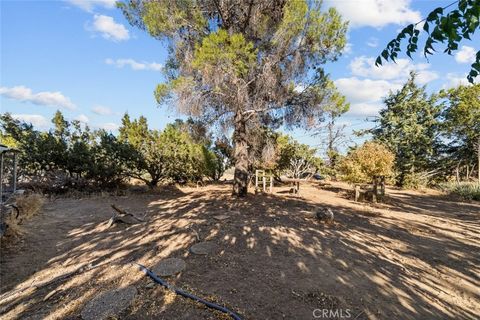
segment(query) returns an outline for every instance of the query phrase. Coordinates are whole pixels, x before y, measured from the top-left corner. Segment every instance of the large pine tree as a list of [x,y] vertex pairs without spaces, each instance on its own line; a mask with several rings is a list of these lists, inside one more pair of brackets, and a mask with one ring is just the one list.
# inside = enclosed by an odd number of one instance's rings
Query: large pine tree
[[321,1],[293,0],[261,0],[249,1],[227,0],[186,1],[166,0],[131,0],[118,3],[129,22],[145,30],[152,36],[168,46],[169,55],[165,68],[166,82],[158,85],[154,95],[161,105],[172,98],[179,112],[233,129],[235,171],[233,193],[239,196],[246,196],[249,171],[249,131],[261,128],[278,120],[288,127],[304,127],[309,123],[322,117],[324,105],[330,105],[333,88],[323,68],[326,62],[335,61],[341,53],[346,43],[346,32],[347,26],[335,9],[321,10]]
[[384,100],[385,108],[380,111],[380,115],[377,120],[377,125],[372,131],[374,139],[383,143],[395,154],[396,158],[397,184],[401,186],[404,185],[407,176],[430,170],[434,164],[439,150],[438,131],[440,111],[440,107],[435,103],[437,99],[435,95],[429,96],[426,92],[424,87],[419,87],[415,82],[415,73],[411,73],[409,79],[399,91],[390,93]]
[[461,86],[441,92],[441,97],[447,99],[447,106],[443,112],[444,122],[443,126],[448,140],[448,150],[451,160],[455,161],[454,165],[465,164],[472,167],[477,166],[478,176],[480,182],[480,84],[475,85]]

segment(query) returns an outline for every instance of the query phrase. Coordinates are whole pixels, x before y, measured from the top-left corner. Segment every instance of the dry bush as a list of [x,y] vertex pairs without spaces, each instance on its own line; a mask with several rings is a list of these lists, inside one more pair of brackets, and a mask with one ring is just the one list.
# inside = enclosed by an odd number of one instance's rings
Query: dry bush
[[20,217],[23,221],[23,219],[28,219],[37,214],[43,205],[45,201],[44,197],[39,194],[29,194],[31,195],[21,196],[16,199],[16,204],[20,211]]
[[6,232],[5,236],[20,236],[25,234],[25,230],[21,226],[22,222],[30,218],[39,212],[45,201],[42,195],[36,194],[30,194],[32,195],[20,196],[15,199],[15,207],[4,207],[3,210],[7,210],[5,215],[4,221],[7,226]]
[[16,213],[15,209],[12,209],[12,214],[8,214],[5,218],[5,223],[7,227],[5,235],[8,236],[14,236],[14,237],[23,235],[25,233],[24,229],[20,226],[20,221],[16,215]]
[[393,175],[393,169],[395,157],[393,153],[389,151],[386,147],[381,144],[374,142],[366,142],[360,147],[350,152],[340,163],[340,170],[342,173],[343,180],[353,183],[371,183],[375,176],[382,176],[389,177]]

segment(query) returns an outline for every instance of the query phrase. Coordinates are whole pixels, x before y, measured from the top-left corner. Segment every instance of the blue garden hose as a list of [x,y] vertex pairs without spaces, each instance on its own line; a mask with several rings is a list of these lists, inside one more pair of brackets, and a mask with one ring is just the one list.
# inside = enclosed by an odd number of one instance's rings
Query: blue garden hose
[[167,282],[160,278],[150,270],[144,266],[140,264],[136,263],[141,271],[142,271],[157,283],[163,286],[168,289],[173,291],[177,294],[203,304],[210,308],[215,309],[222,312],[227,314],[235,320],[242,320],[241,317],[232,311],[226,308],[200,298],[194,295],[176,288],[169,284]]

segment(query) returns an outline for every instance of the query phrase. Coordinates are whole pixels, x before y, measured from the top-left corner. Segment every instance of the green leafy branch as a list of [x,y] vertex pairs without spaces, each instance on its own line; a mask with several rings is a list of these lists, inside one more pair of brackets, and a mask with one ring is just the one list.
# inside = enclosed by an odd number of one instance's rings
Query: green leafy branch
[[[396,62],[398,55],[402,50],[400,46],[403,40],[407,40],[406,54],[412,59],[412,54],[418,50],[418,41],[420,30],[416,28],[420,23],[424,22],[423,29],[428,35],[423,50],[425,58],[437,51],[433,48],[435,43],[448,43],[444,53],[451,55],[453,51],[458,50],[458,45],[461,40],[466,39],[471,40],[471,37],[479,27],[480,21],[480,0],[458,0],[444,7],[439,7],[428,14],[428,17],[416,23],[406,26],[397,36],[397,37],[389,42],[386,47],[377,58],[375,64],[377,66],[382,65],[383,61],[391,61]],[[480,50],[476,55],[476,61],[471,65],[471,69],[467,77],[469,82],[473,83],[475,78],[480,74]],[[446,14],[444,10],[458,3],[458,7]]]

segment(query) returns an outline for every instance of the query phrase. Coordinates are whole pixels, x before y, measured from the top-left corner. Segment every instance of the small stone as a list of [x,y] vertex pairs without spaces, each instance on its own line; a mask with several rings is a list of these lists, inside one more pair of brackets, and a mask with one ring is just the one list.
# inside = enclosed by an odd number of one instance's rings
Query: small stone
[[215,243],[211,242],[199,242],[191,247],[190,250],[191,253],[199,255],[204,255],[211,254],[216,248],[216,247]]
[[175,258],[169,258],[161,261],[152,268],[152,271],[157,275],[161,277],[170,276],[172,276],[179,273],[185,269],[186,265],[185,261],[181,259]]
[[155,283],[151,282],[149,283],[144,287],[147,289],[153,289],[156,285]]
[[220,221],[222,221],[227,219],[230,217],[227,215],[217,215],[212,217],[215,218],[213,219]]
[[82,319],[87,320],[107,319],[113,317],[118,318],[118,316],[130,306],[137,293],[135,286],[129,286],[124,288],[110,291],[108,291],[95,297],[86,304],[81,313]]

